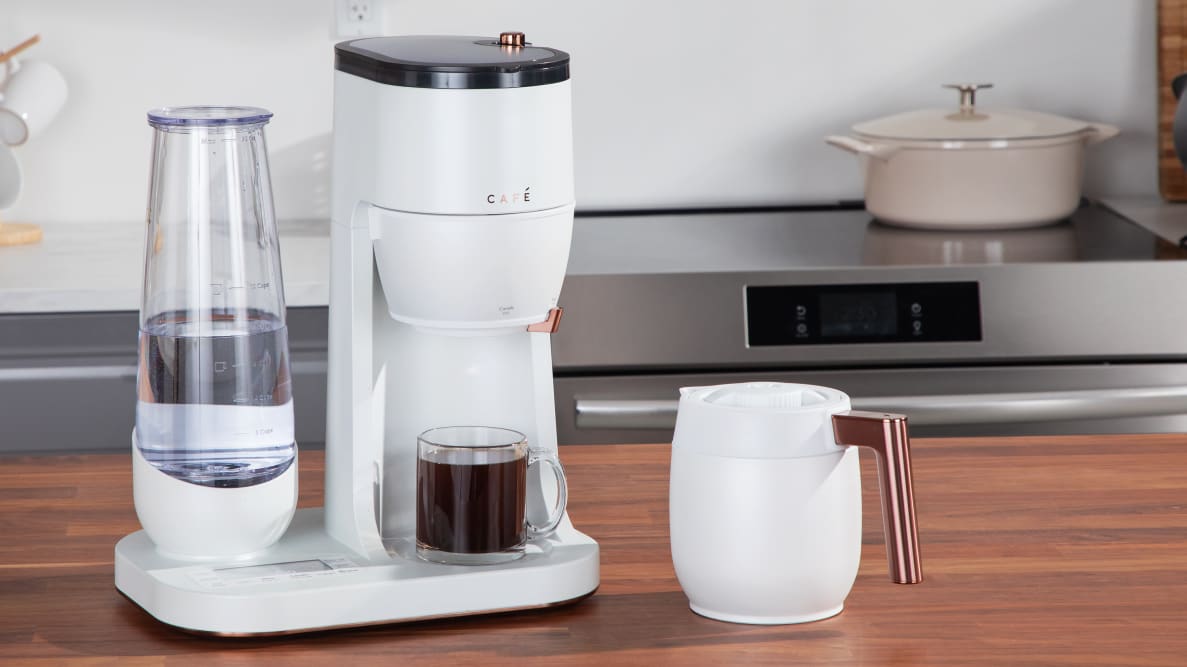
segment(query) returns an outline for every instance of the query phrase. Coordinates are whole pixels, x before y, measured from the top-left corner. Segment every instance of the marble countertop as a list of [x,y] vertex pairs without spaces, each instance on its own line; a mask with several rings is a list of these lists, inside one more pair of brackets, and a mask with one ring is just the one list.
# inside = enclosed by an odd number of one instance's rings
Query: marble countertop
[[1123,216],[1143,226],[1169,242],[1179,244],[1187,235],[1187,203],[1175,203],[1167,202],[1156,196],[1148,197],[1112,198],[1102,200],[1101,203]]
[[[139,222],[103,223],[42,224],[43,238],[39,243],[0,248],[0,314],[117,311],[135,311],[139,309],[143,266],[144,222]],[[323,306],[328,303],[329,221],[305,221],[279,223],[286,303],[290,306]]]

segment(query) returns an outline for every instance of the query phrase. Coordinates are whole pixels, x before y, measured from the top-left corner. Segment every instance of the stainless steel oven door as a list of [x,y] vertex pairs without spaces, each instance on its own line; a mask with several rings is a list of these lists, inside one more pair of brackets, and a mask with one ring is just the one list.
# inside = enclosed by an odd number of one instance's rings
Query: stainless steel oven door
[[946,437],[1108,433],[1187,432],[1187,363],[1100,364],[885,369],[776,371],[726,373],[589,375],[558,375],[555,384],[559,439],[562,444],[670,442],[675,419],[679,387],[747,381],[780,381],[832,386],[849,394],[856,409],[889,411],[908,414],[913,435]]

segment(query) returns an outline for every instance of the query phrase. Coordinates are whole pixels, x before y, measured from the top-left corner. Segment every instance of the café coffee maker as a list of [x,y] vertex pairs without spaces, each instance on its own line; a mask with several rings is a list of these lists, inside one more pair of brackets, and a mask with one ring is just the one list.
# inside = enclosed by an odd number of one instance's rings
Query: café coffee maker
[[[567,263],[574,207],[568,54],[528,43],[520,32],[497,37],[408,36],[360,39],[336,45],[331,231],[325,507],[298,510],[285,534],[271,548],[233,558],[182,560],[161,553],[143,531],[125,537],[116,548],[116,584],[123,593],[163,622],[195,631],[229,635],[273,634],[551,606],[582,599],[598,588],[599,546],[562,516],[554,532],[529,542],[524,557],[506,564],[473,566],[429,563],[415,555],[417,434],[442,426],[490,425],[517,430],[536,448],[557,451],[550,339],[560,320],[558,298]],[[547,506],[550,486],[546,479],[526,506],[529,517]]]

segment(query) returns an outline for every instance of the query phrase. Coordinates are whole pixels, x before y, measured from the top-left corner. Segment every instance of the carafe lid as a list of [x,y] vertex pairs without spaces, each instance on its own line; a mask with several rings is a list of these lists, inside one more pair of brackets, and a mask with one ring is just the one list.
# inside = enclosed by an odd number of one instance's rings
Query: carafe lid
[[147,114],[149,124],[155,127],[211,127],[242,126],[267,123],[273,115],[270,111],[257,107],[206,105],[197,106],[165,107],[150,110]]
[[714,386],[682,388],[673,447],[708,455],[735,458],[793,458],[833,453],[843,450],[833,439],[831,415],[850,410],[850,399],[842,392],[832,388],[800,384],[769,382],[750,382]]
[[497,37],[421,35],[366,38],[340,43],[335,48],[337,70],[384,84],[408,87],[443,89],[471,89],[514,88],[558,83],[569,79],[569,54],[556,49],[533,45],[525,40],[523,33],[507,32]]
[[710,404],[724,407],[787,410],[813,406],[829,402],[831,398],[824,388],[811,386],[769,382],[755,382],[713,386],[690,391],[693,397]]

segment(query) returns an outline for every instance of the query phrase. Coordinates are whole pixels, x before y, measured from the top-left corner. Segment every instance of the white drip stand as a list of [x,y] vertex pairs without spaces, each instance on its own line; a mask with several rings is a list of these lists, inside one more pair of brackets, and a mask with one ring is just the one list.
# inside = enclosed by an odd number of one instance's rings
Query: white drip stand
[[[577,601],[593,593],[599,582],[599,548],[593,540],[574,529],[567,515],[553,535],[529,543],[525,557],[511,563],[483,566],[452,566],[425,562],[416,557],[413,537],[398,538],[388,543],[389,554],[363,558],[326,534],[322,508],[298,510],[280,540],[256,554],[230,559],[193,559],[161,552],[143,529],[120,540],[115,549],[115,581],[117,589],[162,622],[190,631],[226,636],[269,635],[546,607]],[[153,473],[173,483],[205,490],[170,478],[153,468],[135,451],[133,465],[151,468],[136,473],[152,481]],[[293,483],[284,477],[295,472],[295,463],[286,474],[260,487]],[[156,496],[158,504],[166,503],[166,496]],[[178,508],[161,506],[166,513]]]

